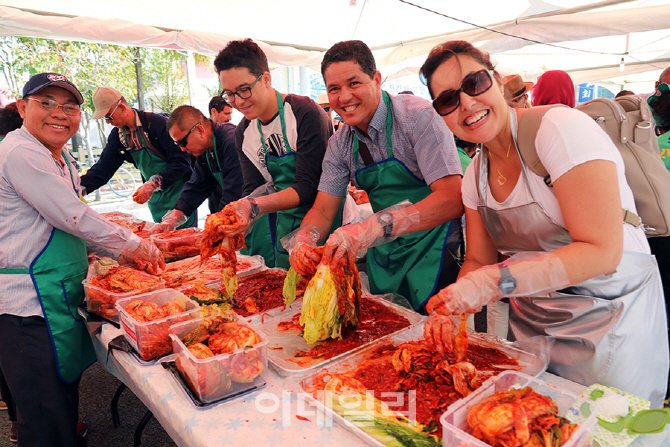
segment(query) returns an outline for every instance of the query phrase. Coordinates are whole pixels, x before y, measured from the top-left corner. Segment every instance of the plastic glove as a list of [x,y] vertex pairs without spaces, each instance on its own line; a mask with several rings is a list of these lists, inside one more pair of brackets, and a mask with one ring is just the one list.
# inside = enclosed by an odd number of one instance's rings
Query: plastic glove
[[157,225],[157,233],[161,233],[173,231],[178,227],[186,223],[189,217],[185,215],[181,210],[174,209],[167,212],[163,217],[161,223]]
[[[555,291],[564,288],[570,284],[563,264],[560,258],[553,252],[530,252],[515,255],[504,262],[483,267],[467,274],[431,298],[426,307],[427,312],[431,314],[435,312],[442,315],[447,315],[478,312],[485,305],[505,297],[531,296]],[[508,267],[512,277],[516,282],[516,287],[507,287],[504,294],[499,286],[502,267]]]
[[450,353],[455,351],[455,341],[459,328],[458,317],[452,316],[447,316],[436,314],[431,314],[424,325],[424,338],[431,347],[441,354]]
[[135,202],[139,204],[143,204],[147,202],[151,197],[154,192],[162,189],[162,176],[158,174],[152,176],[149,180],[136,190],[132,197]]
[[319,233],[314,225],[305,225],[290,233],[279,241],[282,245],[289,253],[289,258],[290,264],[296,272],[302,276],[309,277],[313,276],[322,257],[322,248],[317,247],[317,243],[320,237]]
[[[322,263],[337,263],[344,256],[348,256],[348,262],[355,263],[356,256],[359,250],[381,245],[396,239],[399,235],[404,234],[411,225],[419,222],[420,216],[416,207],[406,200],[398,204],[381,211],[358,223],[344,226],[337,229],[329,238],[325,245]],[[392,231],[389,235],[387,228]]]
[[137,248],[133,250],[121,251],[121,254],[134,260],[139,268],[146,271],[151,274],[159,275],[166,266],[162,253],[150,240],[141,239]]
[[[235,215],[237,219],[237,223],[230,225],[220,225],[218,231],[225,236],[232,237],[241,234],[246,234],[255,220],[261,215],[257,212],[259,207],[253,207],[254,199],[240,199],[225,206],[223,210],[224,212]],[[252,218],[252,211],[257,214]]]

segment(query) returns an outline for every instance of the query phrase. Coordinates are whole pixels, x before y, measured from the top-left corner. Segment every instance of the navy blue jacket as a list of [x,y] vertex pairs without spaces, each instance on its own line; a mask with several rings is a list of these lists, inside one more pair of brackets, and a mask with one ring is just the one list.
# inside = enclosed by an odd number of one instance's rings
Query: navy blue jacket
[[[192,156],[179,148],[171,138],[166,128],[167,117],[155,113],[151,114],[133,108],[137,112],[144,132],[143,137],[149,140],[156,150],[162,154],[169,164],[160,174],[163,179],[163,190],[182,177],[186,183],[189,179],[192,171],[191,166]],[[132,155],[128,152],[119,137],[118,129],[114,128],[108,136],[107,143],[99,159],[81,178],[81,184],[89,194],[107,183],[125,160],[135,165]],[[142,173],[143,180],[145,181],[149,178]],[[148,121],[149,116],[151,120],[150,127]]]
[[219,211],[228,203],[241,199],[243,184],[243,177],[235,145],[235,125],[228,123],[211,122],[212,130],[216,138],[216,150],[221,166],[219,166],[212,151],[208,150],[196,158],[193,175],[183,188],[174,208],[181,211],[186,215],[191,215],[209,196],[211,192],[219,184],[210,170],[210,165],[213,170],[222,172],[224,182],[222,195],[218,207]]

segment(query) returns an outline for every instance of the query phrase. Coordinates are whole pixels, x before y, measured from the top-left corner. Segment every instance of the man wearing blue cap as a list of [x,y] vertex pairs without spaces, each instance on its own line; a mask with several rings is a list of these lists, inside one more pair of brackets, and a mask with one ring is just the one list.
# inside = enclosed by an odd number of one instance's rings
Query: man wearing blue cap
[[77,313],[77,308],[84,300],[83,280],[88,269],[86,241],[117,251],[131,257],[149,261],[156,269],[165,266],[162,255],[152,243],[139,238],[129,230],[109,222],[81,201],[81,186],[72,156],[62,148],[79,128],[83,98],[78,88],[60,73],[42,73],[33,76],[23,88],[23,98],[16,103],[24,122],[21,128],[9,134],[0,144],[0,286],[0,362],[8,386],[17,407],[19,442],[27,446],[76,446],[76,428],[78,417],[78,387],[81,374],[96,358],[87,328]]

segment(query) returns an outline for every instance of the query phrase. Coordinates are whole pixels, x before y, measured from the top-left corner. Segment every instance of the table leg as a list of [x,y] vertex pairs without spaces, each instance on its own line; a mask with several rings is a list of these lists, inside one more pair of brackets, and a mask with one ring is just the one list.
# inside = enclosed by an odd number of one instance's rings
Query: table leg
[[137,427],[134,436],[134,447],[141,447],[141,439],[142,433],[144,429],[153,416],[152,412],[149,409],[145,414],[140,422]]
[[126,389],[126,385],[122,382],[117,389],[111,401],[111,411],[112,415],[113,425],[116,428],[120,426],[120,421],[118,411],[118,401],[122,393]]

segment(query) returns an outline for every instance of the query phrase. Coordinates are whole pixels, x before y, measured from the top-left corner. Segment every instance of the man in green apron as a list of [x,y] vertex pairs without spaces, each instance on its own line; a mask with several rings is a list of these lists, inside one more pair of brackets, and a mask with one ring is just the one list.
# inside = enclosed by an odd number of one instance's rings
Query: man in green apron
[[[381,77],[369,48],[361,40],[336,43],[325,55],[321,68],[329,97],[329,103],[346,123],[330,140],[325,158],[316,201],[304,220],[291,253],[291,265],[300,273],[309,275],[318,256],[310,242],[310,232],[316,231],[323,238],[335,215],[339,201],[345,196],[350,179],[357,188],[367,191],[375,215],[365,221],[340,228],[327,239],[324,262],[342,256],[355,256],[359,249],[367,249],[367,272],[372,293],[395,292],[408,298],[415,309],[419,310],[436,291],[455,280],[459,268],[454,259],[459,247],[461,231],[459,219],[463,212],[460,192],[462,172],[452,134],[428,101],[413,95],[390,95],[381,90]],[[409,200],[413,205],[388,212],[381,211],[404,200]]]
[[[119,91],[111,87],[100,87],[94,92],[93,99],[95,110],[94,119],[104,118],[107,123],[117,127],[110,134],[99,159],[82,177],[82,185],[85,189],[85,193],[90,193],[107,183],[124,161],[134,164],[139,170],[145,182],[133,195],[133,199],[140,204],[147,203],[155,222],[160,222],[165,214],[174,207],[183,186],[191,177],[191,155],[181,151],[169,135],[166,128],[167,118],[163,115],[146,112],[134,109],[129,105]],[[197,217],[194,212],[182,227],[197,225]]]
[[222,188],[222,194],[217,207],[219,211],[229,203],[239,199],[242,192],[242,174],[235,146],[235,126],[229,123],[223,124],[209,120],[197,109],[188,105],[181,105],[173,111],[167,123],[168,132],[179,147],[196,158],[193,175],[183,188],[174,209],[165,216],[159,227],[162,231],[172,231],[186,220],[210,194],[218,185]]
[[[290,94],[281,94],[272,88],[270,72],[266,56],[257,44],[249,39],[239,41],[231,41],[217,56],[214,62],[223,89],[222,97],[245,116],[236,128],[236,145],[244,179],[243,199],[230,205],[238,215],[238,221],[244,223],[234,231],[244,232],[253,225],[245,240],[247,247],[242,253],[263,256],[268,267],[289,268],[288,254],[278,241],[284,236],[299,227],[305,214],[315,200],[321,165],[329,138],[332,134],[332,125],[322,108],[309,98]],[[257,198],[258,192],[259,188],[264,195]]]
[[23,98],[17,101],[18,110],[24,119],[23,127],[7,135],[0,145],[0,286],[0,364],[17,409],[19,443],[28,446],[76,446],[76,426],[78,418],[78,385],[82,373],[96,358],[87,328],[77,311],[84,298],[83,280],[88,268],[86,241],[111,249],[134,258],[145,259],[155,265],[165,266],[161,254],[151,242],[140,239],[129,230],[108,221],[81,201],[81,186],[72,156],[62,148],[80,127],[82,94],[65,76],[55,73],[40,73],[30,78],[23,90]]

